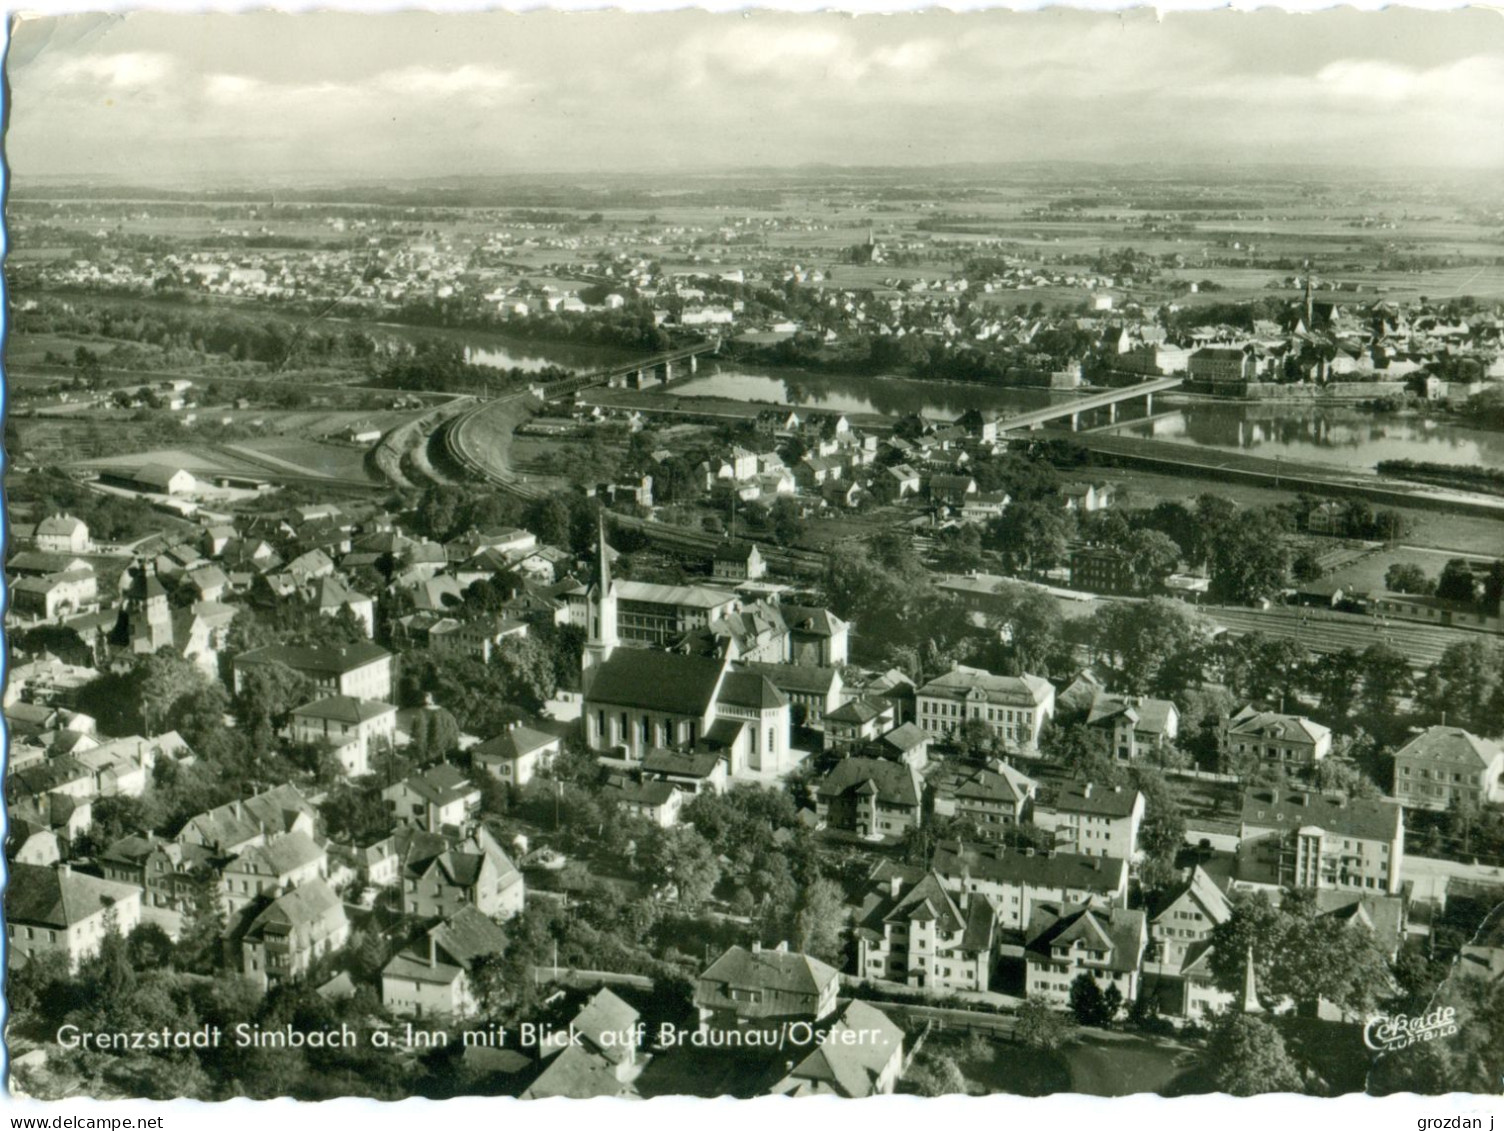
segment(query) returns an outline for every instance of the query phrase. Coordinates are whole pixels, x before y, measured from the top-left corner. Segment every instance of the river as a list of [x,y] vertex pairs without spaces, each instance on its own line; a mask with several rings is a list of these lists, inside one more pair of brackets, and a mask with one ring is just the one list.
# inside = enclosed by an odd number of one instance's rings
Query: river
[[[1123,423],[1119,434],[1327,466],[1349,471],[1371,471],[1378,460],[1406,459],[1463,465],[1504,467],[1504,433],[1465,428],[1450,422],[1411,415],[1380,415],[1355,408],[1283,403],[1198,402],[1169,407],[1161,400],[1154,420]],[[953,420],[971,408],[1016,413],[1074,399],[1071,393],[1029,388],[1000,389],[986,386],[920,381],[896,377],[855,377],[724,364],[669,391],[681,396],[714,396],[743,401],[811,407],[847,413],[870,413],[899,416],[919,411],[936,420]],[[1136,405],[1121,410],[1130,415],[1140,411]]]

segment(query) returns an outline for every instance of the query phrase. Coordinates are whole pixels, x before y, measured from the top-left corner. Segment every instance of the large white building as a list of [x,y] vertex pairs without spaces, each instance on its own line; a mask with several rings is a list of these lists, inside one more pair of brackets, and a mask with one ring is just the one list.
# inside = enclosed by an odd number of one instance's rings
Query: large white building
[[916,720],[925,731],[937,736],[947,736],[960,729],[967,721],[977,720],[986,724],[1007,752],[1035,753],[1043,724],[1054,715],[1055,689],[1046,679],[1035,676],[999,676],[981,669],[959,665],[950,672],[927,683],[916,692]]

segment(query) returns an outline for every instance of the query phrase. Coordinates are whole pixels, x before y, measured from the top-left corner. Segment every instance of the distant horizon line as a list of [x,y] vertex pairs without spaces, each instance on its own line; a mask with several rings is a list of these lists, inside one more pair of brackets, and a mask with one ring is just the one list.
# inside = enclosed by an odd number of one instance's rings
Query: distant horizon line
[[[1241,174],[1263,170],[1268,176],[1297,173],[1351,173],[1351,162],[1340,160],[1240,160],[1233,158],[1173,161],[1118,161],[1078,158],[1033,158],[1012,160],[894,163],[803,162],[785,165],[755,164],[684,169],[634,166],[582,169],[547,169],[477,173],[352,173],[341,177],[327,173],[285,171],[267,174],[258,182],[242,174],[202,175],[176,182],[157,175],[87,171],[65,172],[24,172],[10,165],[10,197],[22,196],[26,182],[47,182],[49,187],[76,185],[149,189],[155,191],[248,190],[272,184],[308,189],[359,188],[461,184],[471,188],[487,182],[616,178],[655,180],[679,178],[710,179],[760,176],[783,177],[838,175],[894,176],[915,173],[985,174],[990,171],[1037,171],[1079,169],[1149,173],[1236,171]],[[1504,160],[1495,164],[1392,164],[1364,173],[1371,180],[1387,181],[1427,177],[1484,176],[1504,170]]]

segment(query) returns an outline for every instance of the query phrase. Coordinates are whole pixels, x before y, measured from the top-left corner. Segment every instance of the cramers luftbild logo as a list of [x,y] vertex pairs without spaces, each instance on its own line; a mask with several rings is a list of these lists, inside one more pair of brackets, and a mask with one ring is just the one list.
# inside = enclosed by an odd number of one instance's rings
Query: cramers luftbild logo
[[1402,1015],[1377,1014],[1367,1021],[1364,1031],[1364,1044],[1373,1051],[1392,1052],[1417,1044],[1454,1035],[1459,1031],[1455,1007],[1445,1006],[1413,1018]]

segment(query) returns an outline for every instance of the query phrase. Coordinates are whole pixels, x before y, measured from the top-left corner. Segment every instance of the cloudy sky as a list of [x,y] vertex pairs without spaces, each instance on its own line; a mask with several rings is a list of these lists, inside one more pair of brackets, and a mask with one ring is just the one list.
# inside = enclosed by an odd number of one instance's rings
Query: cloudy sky
[[1078,12],[849,16],[578,13],[489,14],[131,15],[43,18],[16,25],[7,62],[13,98],[6,148],[19,188],[29,175],[93,175],[151,182],[650,170],[671,171],[819,162],[856,165],[1055,160],[1326,164],[1350,167],[1355,178],[1380,165],[1490,167],[1504,166],[1504,17],[1498,12],[1347,11],[1298,16],[1279,13],[1094,14]]

